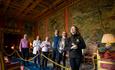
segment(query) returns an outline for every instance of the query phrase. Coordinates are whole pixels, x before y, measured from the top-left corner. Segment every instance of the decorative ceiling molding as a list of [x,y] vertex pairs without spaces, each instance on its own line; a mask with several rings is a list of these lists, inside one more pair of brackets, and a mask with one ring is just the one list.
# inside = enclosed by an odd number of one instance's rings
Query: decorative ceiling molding
[[[13,17],[19,19],[35,21],[37,21],[42,18],[49,16],[60,10],[62,10],[66,7],[70,7],[68,8],[74,7],[71,9],[74,9],[83,13],[85,12],[89,12],[93,10],[97,9],[97,7],[101,7],[101,9],[106,9],[111,10],[111,6],[115,5],[115,1],[111,0],[91,0],[93,1],[87,0],[0,0],[0,16],[3,17]],[[105,7],[107,8],[102,8]]]
[[[54,12],[57,8],[57,5],[60,5],[64,3],[65,2],[67,1],[60,0],[59,2],[59,0],[55,2],[48,8],[41,13],[33,17],[36,19],[37,17],[37,20],[40,16],[41,18],[43,14],[44,17],[44,15],[49,14],[49,11],[51,14],[53,10]],[[62,7],[61,6],[61,8],[62,8]]]
[[75,4],[76,3],[82,1],[80,0],[75,0],[76,1],[73,0],[61,0],[59,3],[55,4],[55,6],[53,6],[47,10],[43,12],[39,15],[35,15],[37,16],[33,18],[36,19],[38,19],[36,20],[43,18],[47,16],[47,17],[51,15],[50,14],[56,13],[55,12],[65,8],[66,7],[71,6],[73,4],[73,1],[74,1]]
[[34,10],[34,8],[43,0],[35,0],[35,2],[33,2],[31,6],[25,10],[23,14],[24,14],[24,15],[33,10]]
[[25,0],[25,1],[21,7],[20,8],[20,9],[17,14],[18,16],[22,16],[21,15],[26,8],[34,1],[32,0]]
[[[38,20],[38,18],[45,14],[48,14],[51,10],[51,14],[53,10],[55,11],[58,7],[60,8],[64,6],[59,7],[59,4],[60,5],[64,3],[65,2],[71,1],[69,0],[1,0],[0,3],[1,1],[0,6],[1,4],[0,13],[1,11],[0,15],[4,17],[13,17],[19,19],[30,20],[34,21]],[[4,14],[5,15],[2,15],[2,11]]]

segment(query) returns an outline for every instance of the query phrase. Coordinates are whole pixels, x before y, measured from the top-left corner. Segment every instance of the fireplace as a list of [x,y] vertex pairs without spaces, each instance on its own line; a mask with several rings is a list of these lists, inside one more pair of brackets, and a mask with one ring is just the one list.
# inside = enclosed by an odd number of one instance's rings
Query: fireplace
[[12,52],[11,47],[14,46],[17,50],[18,48],[21,36],[19,33],[4,33],[3,36],[3,46],[5,51],[10,54]]

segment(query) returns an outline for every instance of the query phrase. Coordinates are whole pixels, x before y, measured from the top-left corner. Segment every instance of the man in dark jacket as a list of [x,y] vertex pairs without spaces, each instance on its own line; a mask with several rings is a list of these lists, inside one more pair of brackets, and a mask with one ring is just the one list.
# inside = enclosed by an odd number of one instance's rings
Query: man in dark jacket
[[76,26],[72,26],[70,31],[71,33],[71,35],[68,40],[69,40],[69,46],[68,51],[69,49],[69,54],[70,62],[71,70],[79,70],[81,62],[82,62],[83,58],[82,53],[82,48],[83,50],[86,46],[84,41],[79,32],[77,27]]
[[[52,45],[53,50],[52,57],[53,61],[57,61],[58,59],[57,60],[58,55],[57,54],[59,53],[58,50],[61,37],[59,35],[59,31],[57,30],[55,30],[55,34],[53,38]],[[56,67],[54,63],[53,65],[53,69],[56,69]]]
[[[63,66],[66,66],[66,52],[67,54],[66,50],[67,52],[66,48],[68,47],[68,41],[67,34],[64,30],[62,33],[62,37],[59,44],[58,52],[57,56],[58,54],[57,58],[57,60],[58,58],[57,63],[60,64],[62,60],[63,63]],[[61,70],[61,67],[56,68],[59,70]],[[64,68],[63,70],[65,70]]]

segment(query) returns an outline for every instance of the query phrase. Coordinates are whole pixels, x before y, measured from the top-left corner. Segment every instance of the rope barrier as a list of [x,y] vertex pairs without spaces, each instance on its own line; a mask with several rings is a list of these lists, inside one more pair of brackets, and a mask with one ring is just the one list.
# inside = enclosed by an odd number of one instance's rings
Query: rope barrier
[[[3,53],[4,53],[8,56],[12,56],[16,51],[16,53],[21,60],[26,61],[30,61],[36,58],[39,54],[38,54],[30,59],[27,60],[22,58],[18,51],[16,50],[15,50],[10,54],[6,53],[6,51],[2,48]],[[58,66],[60,66],[60,67],[65,69],[66,70],[70,70],[70,68],[62,65],[63,64],[58,64],[58,63],[45,56],[45,55],[41,53],[41,56],[45,57],[46,59]],[[2,68],[4,66],[3,61],[0,57],[0,60],[2,60],[2,66],[1,64]],[[93,61],[97,60],[98,61],[101,59],[94,59]],[[102,60],[102,62],[103,62],[103,61]]]
[[11,54],[6,53],[6,51],[2,48],[3,53],[8,56],[12,56],[16,51],[15,49]]
[[[42,54],[40,54],[51,62],[54,63],[54,64],[66,69],[66,70],[70,70],[70,68],[64,66],[55,62],[49,58],[48,58],[44,55]],[[20,58],[24,61],[30,61],[37,57],[39,54],[38,54],[34,57],[30,59],[26,60],[22,58],[18,52],[17,50],[16,52],[17,54],[19,58]]]
[[19,58],[20,58],[24,61],[30,61],[36,58],[39,54],[38,54],[32,58],[27,60],[23,59],[19,53],[17,53],[19,52],[15,50],[10,54],[6,53],[6,52],[2,47],[3,52],[8,56],[11,56],[16,52]]
[[47,57],[43,54],[40,55],[44,57],[45,57],[45,58],[56,65],[57,65],[67,70],[71,70],[70,69],[69,67],[66,67],[62,65],[55,62],[49,58]]
[[20,54],[19,54],[17,50],[16,52],[19,58],[21,58],[21,60],[26,61],[31,61],[36,58],[39,54],[38,54],[30,59],[27,60],[22,58]]
[[[36,58],[39,54],[38,54],[30,59],[27,60],[22,58],[18,51],[14,50],[13,53],[9,54],[6,55],[11,56],[12,55],[16,52],[19,58],[24,61],[30,61]],[[62,66],[64,65],[59,64],[56,62],[55,62],[49,58],[42,54],[40,55],[44,57],[45,57],[45,58],[56,65],[61,67],[67,70],[71,70],[70,69],[69,67]],[[4,50],[2,51],[5,53],[6,53]]]

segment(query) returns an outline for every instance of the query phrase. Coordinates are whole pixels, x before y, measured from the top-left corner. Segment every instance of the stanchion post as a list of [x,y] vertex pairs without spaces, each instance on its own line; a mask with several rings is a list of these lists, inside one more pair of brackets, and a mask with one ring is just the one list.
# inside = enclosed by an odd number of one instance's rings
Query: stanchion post
[[1,70],[5,70],[5,64],[3,56],[3,54],[0,50],[0,60],[1,66]]

